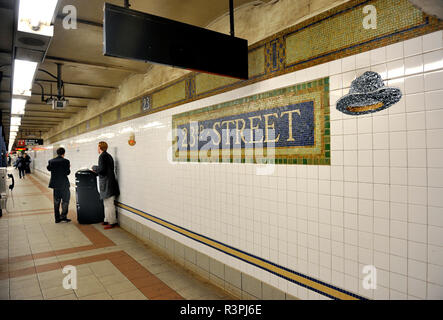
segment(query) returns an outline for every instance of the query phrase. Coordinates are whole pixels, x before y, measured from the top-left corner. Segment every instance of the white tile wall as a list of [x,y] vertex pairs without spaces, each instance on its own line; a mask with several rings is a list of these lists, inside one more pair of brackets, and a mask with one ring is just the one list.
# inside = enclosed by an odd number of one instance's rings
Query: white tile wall
[[[107,140],[115,160],[121,191],[120,201],[183,227],[344,289],[375,299],[443,299],[443,38],[441,31],[324,64],[187,104],[176,108],[102,129],[63,141],[74,172],[83,167],[89,167],[97,162],[96,144],[100,140]],[[280,166],[270,175],[255,175],[257,165],[243,164],[171,163],[171,115],[330,75],[331,140],[331,166]],[[336,110],[336,101],[348,91],[352,80],[366,70],[378,71],[388,85],[400,87],[404,95],[400,102],[388,109],[374,114],[356,117],[345,115]],[[127,213],[121,212],[179,241],[301,298],[319,298],[310,291],[229,256]],[[367,290],[362,287],[362,266],[372,263],[377,269],[377,290]],[[35,166],[44,172],[52,149],[36,154]],[[137,143],[133,148],[127,144],[130,129],[134,131]]]

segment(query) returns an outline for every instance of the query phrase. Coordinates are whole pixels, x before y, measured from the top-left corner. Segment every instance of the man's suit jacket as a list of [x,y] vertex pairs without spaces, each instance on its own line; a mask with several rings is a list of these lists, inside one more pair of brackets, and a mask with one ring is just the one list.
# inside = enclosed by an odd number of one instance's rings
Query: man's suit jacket
[[114,168],[114,162],[112,156],[104,150],[99,157],[98,166],[93,166],[93,170],[97,173],[99,177],[100,197],[102,199],[106,199],[110,197],[119,195],[119,187],[117,181],[115,177]]
[[51,176],[49,184],[49,188],[60,189],[69,188],[70,184],[67,176],[70,174],[70,161],[59,156],[51,160],[49,160],[47,168],[51,173]]

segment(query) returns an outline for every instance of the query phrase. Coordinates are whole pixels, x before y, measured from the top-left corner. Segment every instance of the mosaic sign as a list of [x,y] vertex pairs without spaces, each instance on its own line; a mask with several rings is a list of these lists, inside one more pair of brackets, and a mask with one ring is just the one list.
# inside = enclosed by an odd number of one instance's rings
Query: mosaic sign
[[255,163],[296,164],[330,164],[329,100],[329,78],[322,78],[317,80],[271,91],[179,114],[172,116],[173,140],[173,160],[183,162],[232,162]]

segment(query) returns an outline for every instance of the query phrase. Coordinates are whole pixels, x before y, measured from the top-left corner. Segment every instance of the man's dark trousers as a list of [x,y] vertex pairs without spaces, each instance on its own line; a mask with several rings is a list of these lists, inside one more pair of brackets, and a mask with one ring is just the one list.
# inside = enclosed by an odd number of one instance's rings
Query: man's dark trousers
[[[56,222],[67,218],[68,211],[70,198],[70,192],[69,188],[58,189],[57,187],[57,189],[53,189],[54,208],[55,218]],[[60,215],[60,212],[60,203],[62,207],[62,211]]]

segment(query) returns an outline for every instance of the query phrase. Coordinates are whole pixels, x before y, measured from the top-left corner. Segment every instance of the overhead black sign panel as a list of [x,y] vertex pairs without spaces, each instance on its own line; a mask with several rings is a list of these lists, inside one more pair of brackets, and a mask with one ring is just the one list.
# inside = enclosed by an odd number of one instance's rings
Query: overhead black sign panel
[[248,49],[247,40],[164,18],[105,3],[104,24],[104,55],[167,65],[203,72],[217,74],[242,79],[248,79]]

